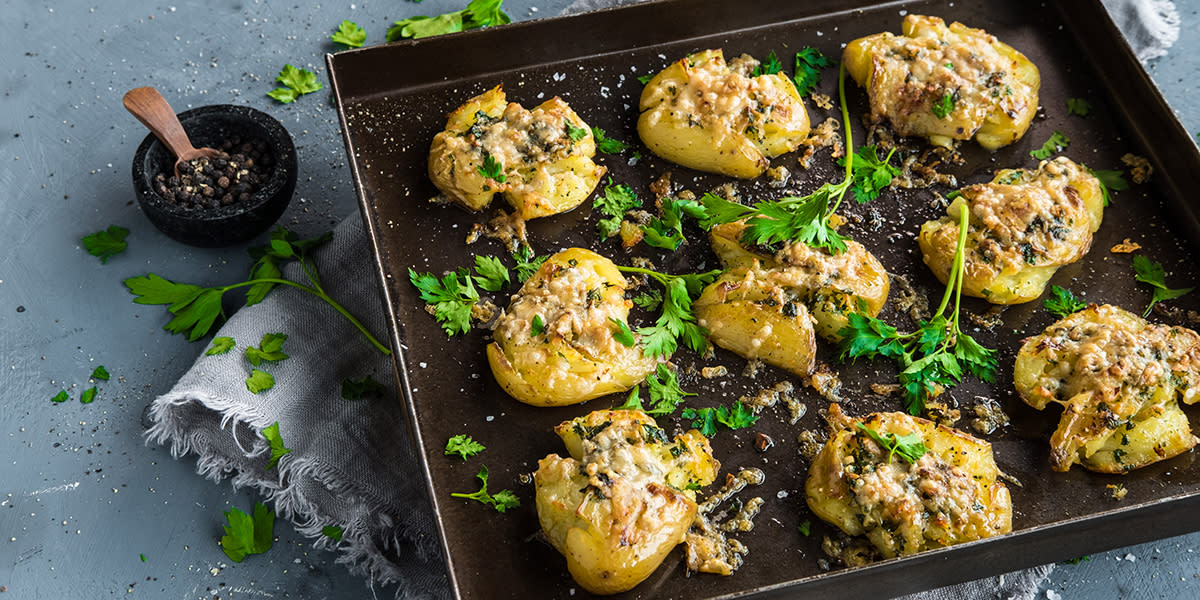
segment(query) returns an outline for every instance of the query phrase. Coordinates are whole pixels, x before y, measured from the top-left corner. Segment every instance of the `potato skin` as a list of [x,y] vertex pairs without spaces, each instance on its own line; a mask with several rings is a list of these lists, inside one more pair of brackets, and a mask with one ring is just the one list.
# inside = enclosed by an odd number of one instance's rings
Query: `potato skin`
[[[971,28],[956,22],[947,26],[941,18],[909,14],[903,19],[901,36],[886,32],[854,40],[846,46],[843,56],[847,71],[856,82],[868,92],[871,109],[870,118],[876,122],[888,121],[899,135],[925,137],[934,145],[949,147],[957,140],[975,139],[985,149],[994,150],[1014,142],[1025,134],[1037,109],[1041,75],[1036,66],[1021,53],[982,30]],[[952,110],[942,118],[934,111],[947,95],[953,99]]]
[[801,244],[791,244],[774,254],[744,245],[740,240],[745,227],[742,222],[717,225],[710,232],[710,241],[726,272],[706,288],[693,305],[700,324],[709,330],[712,342],[748,359],[758,358],[801,377],[811,376],[815,363],[815,334],[835,342],[839,340],[838,331],[847,325],[847,313],[861,310],[870,316],[876,316],[882,309],[890,289],[890,280],[882,264],[860,244],[849,240],[846,252],[836,255]]
[[[816,515],[852,536],[865,535],[884,557],[894,557],[1011,532],[1012,506],[1008,490],[997,478],[999,473],[990,444],[960,431],[902,413],[875,413],[862,420],[845,418],[837,404],[830,406],[831,437],[812,464],[806,484],[806,503]],[[913,465],[898,457],[888,460],[887,453],[857,426],[858,422],[882,435],[918,434],[928,451]]]
[[[493,342],[487,346],[488,360],[497,382],[512,396],[522,402],[537,406],[562,406],[579,403],[601,396],[626,390],[638,384],[657,367],[657,360],[643,355],[640,346],[626,347],[612,338],[615,327],[609,318],[627,321],[631,303],[623,298],[627,282],[610,260],[589,250],[571,248],[552,255],[525,283],[496,323]],[[544,322],[544,331],[534,336],[532,323],[534,315]]]
[[[449,114],[446,129],[435,136],[429,153],[428,168],[430,179],[447,199],[471,211],[481,210],[490,203],[495,194],[501,193],[524,220],[572,210],[585,200],[597,186],[606,169],[593,162],[595,143],[590,127],[560,98],[554,97],[529,111],[515,103],[507,103],[502,87],[498,86],[469,100]],[[479,171],[488,156],[500,164],[505,181],[487,178]],[[571,139],[571,128],[578,132],[579,140]]]
[[1140,317],[1113,305],[1092,305],[1047,327],[1041,334],[1026,339],[1018,352],[1014,370],[1014,384],[1023,401],[1040,411],[1053,401],[1065,406],[1057,429],[1051,438],[1050,463],[1055,471],[1066,471],[1075,463],[1097,472],[1120,474],[1188,451],[1200,440],[1191,434],[1189,423],[1177,402],[1194,403],[1200,398],[1200,335],[1190,329],[1150,324]]
[[782,73],[750,76],[757,61],[745,55],[726,63],[722,50],[712,49],[700,52],[669,65],[646,84],[641,95],[638,128],[639,137],[654,154],[681,165],[698,170],[749,179],[761,175],[768,167],[770,158],[795,150],[810,132],[809,117],[794,85]]
[[569,450],[569,459],[552,454],[541,460],[534,475],[536,504],[539,521],[550,543],[566,557],[568,569],[577,583],[591,593],[609,595],[629,590],[648,577],[683,539],[698,510],[694,491],[686,489],[691,482],[702,487],[714,481],[719,468],[707,439],[694,429],[676,437],[672,443],[651,417],[640,411],[600,410],[561,424],[554,429]]
[[964,294],[985,299],[994,304],[1013,304],[1031,301],[1042,295],[1049,280],[1059,268],[1083,257],[1091,247],[1092,235],[1102,223],[1104,201],[1099,182],[1087,169],[1064,157],[1041,162],[1036,170],[1019,169],[999,171],[991,183],[965,186],[947,209],[947,215],[922,225],[918,240],[925,262],[944,284],[952,269],[958,234],[960,211],[969,208],[963,287]]

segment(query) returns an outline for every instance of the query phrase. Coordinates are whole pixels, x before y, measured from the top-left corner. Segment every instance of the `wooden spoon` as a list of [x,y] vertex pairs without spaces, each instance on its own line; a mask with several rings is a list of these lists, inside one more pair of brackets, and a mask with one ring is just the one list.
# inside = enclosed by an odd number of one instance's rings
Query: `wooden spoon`
[[179,167],[181,163],[200,158],[214,158],[223,154],[218,150],[207,147],[195,148],[190,141],[177,116],[163,96],[153,87],[147,86],[133,89],[126,93],[123,99],[124,107],[153,133],[177,158],[173,168],[176,178],[180,176]]

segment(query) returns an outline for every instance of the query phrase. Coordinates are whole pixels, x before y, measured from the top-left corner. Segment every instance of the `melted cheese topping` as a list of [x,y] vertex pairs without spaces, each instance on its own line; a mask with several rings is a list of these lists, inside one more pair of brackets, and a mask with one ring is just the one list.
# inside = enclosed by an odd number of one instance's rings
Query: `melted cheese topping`
[[[548,276],[537,281],[535,286],[525,286],[497,322],[496,331],[498,335],[512,339],[520,336],[538,338],[553,336],[562,338],[586,356],[593,358],[612,354],[621,350],[612,335],[610,318],[625,321],[629,308],[622,302],[602,301],[611,296],[606,290],[614,285],[598,281],[595,272],[582,266],[568,266],[555,268]],[[536,316],[543,322],[543,331],[533,336],[533,323]]]
[[926,136],[937,135],[960,140],[972,138],[994,112],[999,112],[1014,120],[1036,111],[1038,87],[1012,75],[1019,67],[1016,59],[1001,52],[1001,44],[995,37],[980,29],[967,28],[956,23],[948,28],[940,18],[908,15],[904,26],[909,35],[898,36],[891,33],[882,33],[869,38],[868,51],[871,63],[870,83],[868,88],[872,117],[875,121],[889,120],[899,135],[906,136]]

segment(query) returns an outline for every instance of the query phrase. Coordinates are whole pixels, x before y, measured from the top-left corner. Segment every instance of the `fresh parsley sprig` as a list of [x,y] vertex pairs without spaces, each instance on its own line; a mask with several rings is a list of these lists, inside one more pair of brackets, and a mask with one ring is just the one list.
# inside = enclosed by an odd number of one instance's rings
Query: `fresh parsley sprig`
[[336,43],[342,44],[349,48],[360,48],[364,45],[366,38],[366,33],[364,29],[353,22],[348,20],[343,20],[336,31],[331,36],[331,40]]
[[[941,388],[952,386],[961,381],[965,372],[990,383],[994,378],[997,367],[996,351],[982,346],[960,329],[961,295],[969,212],[965,209],[960,211],[959,235],[952,267],[941,303],[931,318],[922,322],[916,331],[903,333],[879,319],[862,314],[863,302],[859,304],[860,312],[848,313],[848,325],[837,332],[842,338],[841,359],[887,357],[896,360],[902,369],[899,378],[905,392],[905,408],[911,415],[920,415],[928,399],[938,393]],[[954,302],[948,319],[946,313],[952,297]]]
[[482,483],[480,490],[473,493],[451,493],[452,497],[471,499],[493,507],[499,512],[504,513],[508,509],[520,506],[520,500],[511,490],[505,489],[493,494],[487,493],[489,472],[487,466],[481,466],[476,476]]
[[434,316],[448,335],[452,336],[457,333],[466,333],[470,328],[472,309],[480,298],[467,268],[460,267],[455,271],[446,274],[440,280],[431,273],[418,274],[414,269],[409,269],[410,282],[417,288],[423,301],[434,307]]
[[268,445],[271,455],[264,470],[270,470],[276,467],[281,457],[293,450],[285,447],[280,432],[280,426],[278,420],[271,425],[262,430],[262,434]]
[[1043,300],[1044,308],[1050,313],[1059,318],[1064,318],[1087,307],[1087,303],[1077,299],[1071,291],[1057,285],[1051,285],[1050,296]]
[[1033,158],[1040,160],[1045,160],[1057,153],[1064,151],[1070,145],[1070,139],[1060,131],[1055,130],[1047,141],[1039,149],[1031,151],[1030,154]]
[[1147,317],[1150,313],[1154,305],[1163,300],[1171,300],[1182,296],[1192,291],[1194,287],[1172,289],[1166,286],[1164,269],[1161,263],[1151,261],[1143,255],[1134,255],[1133,260],[1133,265],[1136,280],[1150,285],[1154,288],[1151,301],[1142,316]]
[[681,389],[676,372],[665,364],[661,363],[656,366],[656,371],[645,379],[648,385],[650,401],[650,408],[645,408],[640,400],[639,387],[634,387],[621,409],[638,410],[652,416],[663,416],[673,414],[679,405],[686,396],[695,396],[695,393],[686,392]]
[[685,408],[680,415],[684,418],[692,420],[691,425],[708,438],[716,434],[718,424],[723,425],[727,428],[733,430],[749,427],[755,423],[759,418],[748,406],[739,400],[734,403],[732,408],[723,404],[715,408],[710,407],[698,408]]
[[626,212],[642,205],[641,201],[627,184],[614,184],[610,178],[602,194],[597,194],[593,200],[593,209],[606,216],[597,222],[597,229],[601,242],[618,233]]
[[707,211],[704,205],[695,200],[664,197],[661,202],[660,216],[651,218],[647,224],[642,226],[643,236],[643,241],[651,246],[674,251],[683,243],[684,239],[682,224],[683,217],[687,216],[702,222],[707,218]]
[[914,433],[898,436],[890,432],[881,434],[865,426],[860,422],[856,424],[857,428],[878,444],[887,452],[887,462],[891,462],[894,456],[899,456],[910,464],[915,464],[928,450],[919,434]]
[[519,249],[513,252],[513,258],[517,262],[513,270],[516,272],[518,281],[523,283],[531,277],[542,265],[549,257],[549,255],[534,256],[533,250],[526,246],[521,246]]
[[278,87],[267,93],[268,96],[282,103],[292,103],[302,95],[319,91],[324,86],[317,78],[315,73],[302,68],[298,68],[286,63],[275,81],[282,83],[284,87]]
[[641,344],[645,355],[653,357],[669,357],[676,351],[681,337],[687,346],[697,352],[703,352],[708,348],[707,331],[697,323],[692,307],[693,298],[699,296],[705,286],[712,282],[721,273],[719,269],[697,274],[669,275],[638,267],[617,266],[620,271],[646,275],[660,283],[665,291],[661,307],[662,313],[653,326],[637,328],[637,333],[641,335]]
[[597,151],[606,154],[616,154],[629,149],[631,145],[622,141],[607,136],[605,130],[595,127],[591,128],[595,142]]
[[[889,163],[897,150],[894,146],[881,161],[878,156],[878,149],[873,145],[860,147],[855,153],[851,190],[856,201],[860,204],[866,203],[878,198],[882,190],[890,186],[892,180],[902,174],[902,169]],[[838,159],[839,166],[845,166],[847,157]]]
[[832,66],[832,61],[815,48],[807,46],[795,54],[793,82],[800,96],[810,96],[820,82],[821,70]]
[[[745,220],[746,226],[741,240],[748,245],[768,245],[782,243],[802,243],[812,247],[822,248],[836,254],[845,251],[847,237],[840,235],[830,222],[830,218],[840,206],[846,194],[854,184],[855,152],[848,151],[844,162],[845,176],[841,182],[824,184],[813,193],[803,197],[787,197],[777,200],[761,201],[749,206],[729,201],[710,193],[700,199],[708,214],[702,226],[710,228],[714,225]],[[839,71],[839,99],[848,149],[854,148],[845,93],[845,65]]]
[[469,457],[477,454],[487,449],[484,445],[473,440],[472,437],[465,434],[458,434],[448,439],[444,450],[444,454],[450,456],[458,456],[464,460]]
[[1111,195],[1110,190],[1123,191],[1129,189],[1129,183],[1124,179],[1122,170],[1095,170],[1088,168],[1089,172],[1096,177],[1101,188],[1105,207],[1109,206],[1111,202]]
[[[204,288],[200,286],[173,282],[153,273],[126,279],[124,283],[135,297],[134,303],[150,305],[166,305],[174,318],[163,327],[173,333],[186,333],[190,342],[197,340],[208,334],[214,325],[224,321],[226,316],[222,307],[223,294],[231,290],[248,287],[245,304],[249,306],[262,300],[268,292],[278,285],[287,285],[314,295],[327,303],[354,325],[376,349],[387,356],[391,351],[376,339],[353,315],[330,296],[322,286],[315,261],[310,255],[311,251],[332,238],[330,233],[302,241],[296,234],[280,226],[271,235],[270,244],[250,249],[251,257],[257,259],[248,280],[228,285]],[[306,285],[282,277],[280,264],[292,260],[297,260],[310,284]]]
[[777,74],[781,72],[783,68],[782,64],[779,60],[774,50],[770,51],[766,60],[755,67],[752,73],[753,78],[763,75]]
[[416,39],[473,29],[510,23],[512,19],[500,9],[503,0],[472,0],[464,10],[445,13],[434,17],[417,16],[397,21],[387,32],[386,39],[391,42],[407,38]]
[[275,515],[260,502],[256,502],[251,516],[236,508],[224,512],[228,523],[224,528],[225,534],[221,539],[222,550],[232,560],[239,563],[248,555],[265,553],[273,544],[273,528]]

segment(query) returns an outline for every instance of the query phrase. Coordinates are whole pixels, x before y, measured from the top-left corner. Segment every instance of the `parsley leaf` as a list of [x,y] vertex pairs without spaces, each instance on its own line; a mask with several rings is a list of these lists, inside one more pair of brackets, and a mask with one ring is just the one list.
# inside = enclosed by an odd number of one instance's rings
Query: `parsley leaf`
[[805,520],[798,525],[798,530],[802,535],[806,536],[810,536],[811,532],[811,520]]
[[534,257],[531,249],[527,246],[523,246],[512,254],[517,263],[513,270],[517,272],[517,278],[519,282],[523,283],[531,277],[541,266],[548,259],[549,255],[545,255]]
[[93,256],[99,257],[102,264],[106,264],[108,259],[124,251],[127,247],[125,240],[129,233],[128,229],[115,225],[111,225],[106,229],[84,236],[81,240],[86,251]]
[[1123,191],[1129,189],[1129,183],[1124,179],[1122,170],[1093,170],[1089,168],[1089,172],[1097,179],[1100,185],[1104,200],[1104,207],[1110,206],[1111,201],[1110,190]]
[[647,275],[662,284],[665,290],[661,313],[654,326],[637,328],[637,332],[642,336],[641,343],[644,354],[654,357],[668,357],[674,353],[681,337],[687,346],[698,352],[703,352],[708,348],[707,330],[697,324],[692,307],[693,296],[698,297],[704,286],[713,281],[721,270],[716,270],[698,274],[680,275],[668,275],[642,268],[618,266],[619,270]]
[[681,414],[683,418],[692,420],[691,426],[707,437],[715,435],[717,431],[717,424],[723,425],[727,428],[733,430],[745,428],[754,424],[760,418],[740,400],[735,402],[732,409],[728,406],[723,405],[715,408],[685,408]]
[[617,233],[626,212],[641,206],[641,202],[631,188],[625,184],[613,184],[611,177],[602,194],[595,195],[592,208],[607,217],[598,221],[597,228],[601,241],[606,240]]
[[701,221],[707,219],[707,213],[703,204],[694,200],[679,199],[666,197],[661,200],[661,216],[651,218],[649,222],[641,227],[644,234],[643,239],[648,245],[673,251],[677,249],[684,241],[682,225],[682,217],[686,215]]
[[445,447],[444,455],[457,455],[464,460],[485,450],[485,446],[473,440],[470,436],[463,434],[453,436],[449,439]]
[[655,74],[652,73],[640,76],[636,79],[643,85],[648,84],[655,76]]
[[921,435],[914,433],[898,436],[892,433],[881,434],[869,428],[858,422],[856,426],[888,453],[887,461],[891,463],[893,456],[898,455],[908,463],[914,464],[929,450],[923,443]]
[[751,75],[757,77],[763,75],[768,75],[780,73],[783,68],[782,64],[779,60],[775,52],[773,50],[769,52],[767,59],[756,66]]
[[472,278],[477,286],[487,291],[494,292],[499,291],[510,282],[508,270],[498,258],[490,256],[475,255],[475,270],[477,274]]
[[662,293],[656,289],[652,289],[640,293],[633,297],[634,304],[643,309],[649,311],[655,311],[662,304]]
[[225,534],[221,539],[221,545],[224,552],[232,561],[240,563],[247,555],[264,553],[272,547],[273,539],[274,513],[259,502],[256,502],[251,516],[236,508],[224,512],[228,522],[224,527]]
[[[881,162],[878,156],[876,146],[863,146],[855,152],[854,165],[851,188],[856,201],[860,204],[876,199],[884,188],[889,187],[893,179],[900,176],[902,172],[900,168],[891,165],[890,161],[896,150],[894,147]],[[839,166],[845,166],[846,157],[838,159]]]
[[270,374],[255,368],[253,368],[250,376],[246,380],[246,385],[248,390],[255,394],[268,390],[274,387],[275,383],[274,377]]
[[259,366],[263,361],[274,362],[279,362],[290,357],[282,351],[283,342],[289,337],[285,334],[281,333],[268,333],[263,336],[259,347],[247,347],[244,353],[246,359],[254,366]]
[[262,430],[262,435],[267,442],[271,452],[271,456],[266,465],[266,470],[270,470],[277,466],[278,462],[283,455],[291,452],[291,449],[286,448],[283,442],[280,434],[278,420],[271,425]]
[[343,537],[343,529],[339,526],[324,526],[322,529],[322,534],[336,542],[340,542]]
[[89,404],[93,402],[98,392],[98,388],[96,386],[92,386],[92,387],[84,391],[81,396],[80,401],[83,404]]
[[410,268],[409,273],[411,283],[419,290],[421,299],[435,308],[435,317],[449,336],[459,332],[465,334],[470,328],[472,308],[480,299],[466,268],[461,268],[447,274],[439,281],[437,277],[429,273],[419,274]]
[[629,149],[631,145],[622,141],[607,137],[605,130],[593,126],[591,129],[595,142],[597,151],[606,154],[616,154]]
[[572,142],[577,142],[579,141],[588,135],[589,129],[584,127],[577,127],[570,121],[566,119],[565,124],[568,137]]
[[[960,231],[951,273],[940,306],[930,319],[922,322],[916,332],[904,333],[876,318],[865,315],[865,302],[859,301],[858,312],[849,312],[847,325],[837,332],[841,338],[841,359],[886,357],[895,360],[901,368],[899,379],[905,394],[905,408],[911,415],[920,415],[927,400],[960,381],[966,372],[988,383],[994,379],[997,366],[996,351],[982,346],[960,329],[960,302],[967,227],[968,211],[960,211]],[[955,301],[949,318],[945,315],[952,297]]]
[[800,96],[810,96],[820,81],[821,69],[829,67],[834,63],[814,48],[807,46],[795,54],[795,64],[793,82]]
[[1061,287],[1057,285],[1052,285],[1051,288],[1050,296],[1043,301],[1044,308],[1053,315],[1060,318],[1064,318],[1087,307],[1087,303],[1078,300],[1070,290]]
[[302,95],[318,91],[324,86],[317,79],[316,74],[305,69],[299,69],[289,64],[285,64],[285,66],[276,78],[276,81],[287,87],[279,87],[266,94],[272,98],[282,103],[291,103]]
[[661,363],[657,365],[655,373],[648,376],[646,380],[649,386],[651,407],[643,411],[653,416],[671,415],[685,396],[695,396],[695,393],[684,392],[679,384],[676,372]]
[[1080,98],[1068,98],[1066,102],[1068,110],[1068,114],[1082,117],[1086,117],[1091,112],[1092,106],[1086,99]]
[[634,386],[631,390],[624,404],[616,408],[616,410],[635,410],[644,412],[645,409],[640,399],[639,386]]
[[1053,155],[1064,150],[1068,147],[1070,140],[1062,132],[1055,130],[1047,141],[1043,144],[1041,148],[1030,152],[1031,157],[1040,160],[1045,160],[1049,158]]
[[957,90],[954,91],[948,91],[933,104],[930,109],[933,114],[940,119],[944,119],[955,110],[957,95]]
[[232,337],[222,336],[213,338],[211,347],[206,351],[205,355],[217,355],[226,354],[235,347],[235,341]]
[[336,43],[339,43],[351,48],[361,48],[365,42],[366,36],[365,30],[352,21],[347,20],[343,20],[339,26],[338,30],[331,35],[331,40]]
[[757,202],[752,208],[723,199],[711,193],[700,198],[708,214],[707,224],[731,222],[745,219],[747,225],[741,240],[748,245],[763,245],[801,243],[812,247],[825,249],[835,254],[845,251],[847,238],[839,234],[830,223],[829,218],[838,207],[852,180],[848,178],[837,184],[825,183],[812,194],[802,197],[785,197],[778,200]]
[[480,490],[473,493],[451,493],[451,496],[475,500],[487,505],[491,505],[499,512],[504,513],[508,509],[520,506],[520,499],[511,491],[506,489],[500,491],[493,495],[487,492],[489,472],[486,466],[481,466],[476,476],[482,483]]
[[1164,269],[1161,263],[1151,261],[1143,255],[1134,255],[1133,264],[1136,280],[1151,285],[1154,289],[1152,299],[1142,316],[1147,317],[1155,304],[1163,300],[1171,300],[1187,294],[1194,289],[1193,287],[1173,289],[1166,286]]
[[65,390],[60,390],[56,395],[51,398],[51,402],[60,403],[67,401],[69,398],[69,393]]
[[495,157],[485,150],[483,156],[484,160],[482,165],[477,166],[478,173],[485,178],[490,179],[498,183],[506,183],[507,177],[503,170],[503,165],[496,160]]
[[91,379],[107,381],[110,380],[110,374],[103,365],[101,365],[96,367],[93,371],[90,376]]
[[512,19],[500,9],[503,0],[472,0],[464,10],[446,13],[434,17],[418,16],[398,21],[388,30],[386,38],[388,42],[409,38],[416,39],[479,28],[510,23]]
[[378,397],[383,395],[387,390],[386,386],[372,378],[371,375],[366,375],[358,379],[345,378],[341,383],[340,390],[340,395],[344,400],[355,401],[370,397]]
[[619,343],[627,347],[633,347],[636,342],[632,332],[626,322],[609,316],[609,321],[617,326],[617,331],[612,333],[612,338]]
[[541,316],[542,315],[534,315],[531,321],[530,336],[535,338],[545,332],[545,324]]

